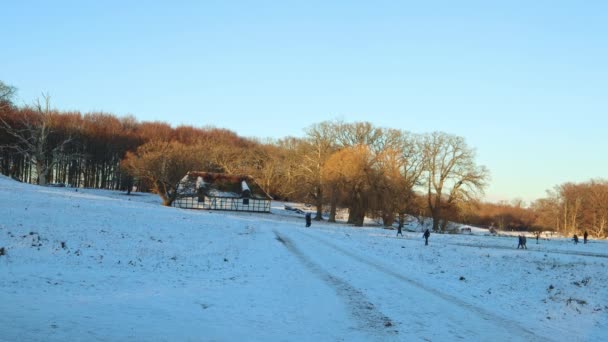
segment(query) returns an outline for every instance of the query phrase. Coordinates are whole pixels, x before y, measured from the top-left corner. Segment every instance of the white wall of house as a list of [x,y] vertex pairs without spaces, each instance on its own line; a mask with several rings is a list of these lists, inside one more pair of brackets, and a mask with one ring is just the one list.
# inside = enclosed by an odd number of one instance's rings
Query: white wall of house
[[266,212],[270,212],[270,200],[264,199],[259,199],[251,198],[247,199],[239,198],[215,197],[204,197],[204,201],[200,202],[198,201],[198,197],[195,196],[191,197],[184,197],[176,199],[173,204],[174,207],[193,209],[218,210],[243,211]]

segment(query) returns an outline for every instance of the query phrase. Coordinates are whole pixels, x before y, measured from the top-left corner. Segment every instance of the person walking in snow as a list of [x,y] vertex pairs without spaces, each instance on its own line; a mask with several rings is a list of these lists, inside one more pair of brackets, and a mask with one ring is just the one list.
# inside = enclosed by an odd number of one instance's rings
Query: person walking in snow
[[574,233],[573,240],[575,244],[578,244],[578,236],[575,234]]
[[518,244],[517,249],[523,248],[523,239],[521,234],[519,234],[518,237]]
[[398,227],[398,231],[396,236],[402,235],[401,236],[403,237],[402,231],[402,227],[399,225]]
[[306,213],[305,218],[306,223],[306,227],[310,227],[311,225],[311,213]]
[[527,244],[527,239],[525,235],[522,235],[522,249],[527,249],[526,242]]
[[585,231],[583,236],[584,238],[584,244],[586,244],[588,239],[588,235],[587,231]]
[[430,236],[430,232],[427,228],[423,235],[423,238],[425,238],[425,245],[428,245],[428,240]]

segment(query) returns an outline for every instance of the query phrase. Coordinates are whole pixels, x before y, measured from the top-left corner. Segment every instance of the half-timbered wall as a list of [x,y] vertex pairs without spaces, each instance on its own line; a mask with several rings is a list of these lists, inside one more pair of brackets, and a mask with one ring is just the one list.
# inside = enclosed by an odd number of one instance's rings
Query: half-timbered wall
[[243,198],[223,197],[216,197],[202,196],[200,197],[195,196],[191,197],[183,197],[177,198],[173,203],[174,207],[193,209],[216,210],[236,211],[259,212],[270,212],[270,199]]

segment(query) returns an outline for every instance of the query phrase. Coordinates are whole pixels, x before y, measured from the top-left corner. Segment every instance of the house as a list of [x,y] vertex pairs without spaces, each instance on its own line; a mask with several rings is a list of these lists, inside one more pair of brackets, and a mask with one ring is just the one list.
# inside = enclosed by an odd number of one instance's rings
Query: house
[[271,197],[264,192],[250,176],[233,175],[218,173],[191,171],[180,181],[177,191],[177,197],[173,204],[174,207],[193,209],[238,211],[257,212],[270,212]]

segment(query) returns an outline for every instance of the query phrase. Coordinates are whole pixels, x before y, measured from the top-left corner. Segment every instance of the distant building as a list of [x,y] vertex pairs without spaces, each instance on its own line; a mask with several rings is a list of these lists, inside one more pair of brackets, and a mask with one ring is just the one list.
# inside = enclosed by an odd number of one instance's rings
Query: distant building
[[218,173],[203,172],[191,171],[181,180],[177,190],[178,194],[176,199],[173,203],[174,207],[193,209],[236,211],[259,212],[270,212],[271,197],[260,188],[250,176],[233,175]]

